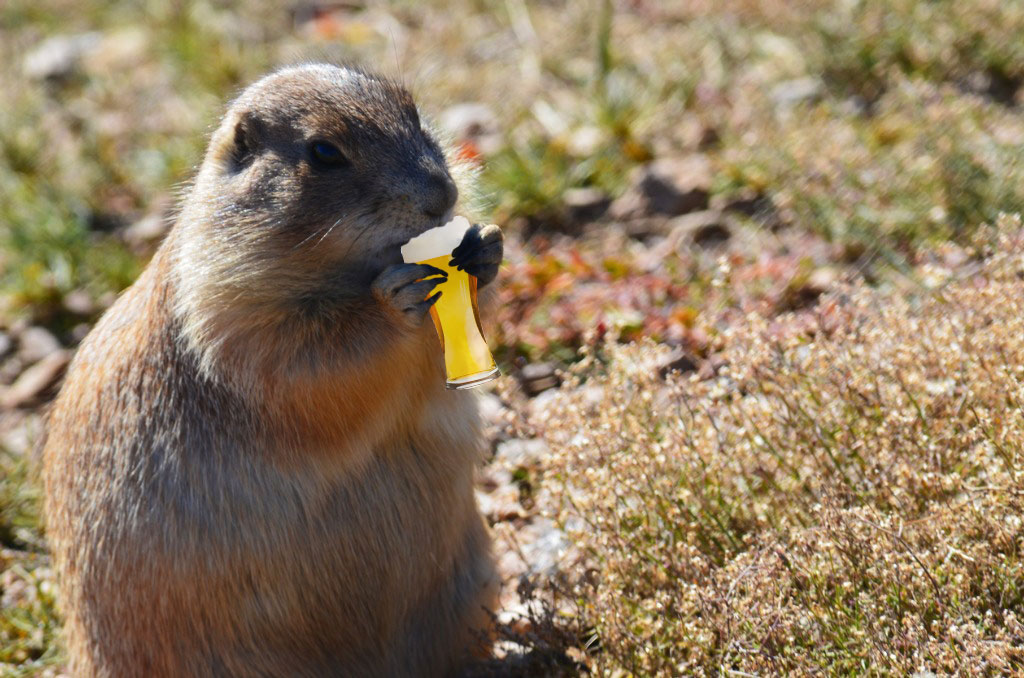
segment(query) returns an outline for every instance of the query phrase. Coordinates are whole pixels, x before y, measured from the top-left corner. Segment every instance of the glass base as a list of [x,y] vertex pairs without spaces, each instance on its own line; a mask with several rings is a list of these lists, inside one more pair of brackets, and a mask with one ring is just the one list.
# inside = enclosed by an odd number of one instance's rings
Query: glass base
[[460,390],[472,388],[483,384],[497,378],[500,374],[500,370],[496,367],[490,370],[473,374],[453,380],[447,380],[446,385],[447,389],[454,390]]

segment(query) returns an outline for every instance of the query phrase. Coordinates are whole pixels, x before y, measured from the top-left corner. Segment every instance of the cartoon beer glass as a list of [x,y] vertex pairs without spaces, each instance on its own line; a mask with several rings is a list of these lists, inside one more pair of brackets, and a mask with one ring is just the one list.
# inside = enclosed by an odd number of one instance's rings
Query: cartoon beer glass
[[444,354],[447,380],[446,384],[449,389],[465,389],[474,387],[495,379],[500,374],[482,333],[477,303],[477,279],[468,273],[449,266],[453,251],[460,243],[471,225],[465,217],[458,216],[443,226],[429,230],[412,239],[400,249],[406,263],[428,264],[444,271],[447,275],[447,280],[437,285],[433,292],[441,291],[441,295],[430,311]]

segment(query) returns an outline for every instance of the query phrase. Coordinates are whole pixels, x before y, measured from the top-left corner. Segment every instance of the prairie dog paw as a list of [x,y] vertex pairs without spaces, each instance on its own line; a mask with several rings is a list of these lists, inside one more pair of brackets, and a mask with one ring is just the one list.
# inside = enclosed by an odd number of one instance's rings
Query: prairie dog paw
[[499,227],[493,224],[484,226],[475,223],[465,234],[461,243],[453,252],[449,265],[467,272],[477,278],[478,286],[482,287],[494,280],[503,257],[503,234]]
[[413,324],[420,324],[430,308],[440,296],[441,292],[431,293],[437,285],[447,280],[447,274],[440,269],[426,264],[410,264],[404,263],[390,266],[381,273],[373,282],[371,288],[373,295],[378,302],[396,312]]

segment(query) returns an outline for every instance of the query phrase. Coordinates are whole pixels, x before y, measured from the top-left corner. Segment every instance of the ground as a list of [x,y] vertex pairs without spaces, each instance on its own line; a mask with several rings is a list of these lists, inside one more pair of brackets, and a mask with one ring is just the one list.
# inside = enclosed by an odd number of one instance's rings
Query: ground
[[58,675],[61,670],[60,624],[32,460],[43,412],[76,345],[119,291],[133,280],[163,234],[221,110],[244,85],[275,66],[314,58],[359,63],[404,81],[429,119],[480,169],[478,211],[508,234],[496,312],[483,323],[505,377],[481,395],[491,452],[479,471],[478,500],[493,529],[505,585],[500,673],[613,675],[1008,674],[1024,671],[1022,479],[1021,213],[1024,209],[1024,5],[1018,0],[742,0],[694,1],[596,0],[304,3],[8,1],[0,7],[0,478],[0,675]]

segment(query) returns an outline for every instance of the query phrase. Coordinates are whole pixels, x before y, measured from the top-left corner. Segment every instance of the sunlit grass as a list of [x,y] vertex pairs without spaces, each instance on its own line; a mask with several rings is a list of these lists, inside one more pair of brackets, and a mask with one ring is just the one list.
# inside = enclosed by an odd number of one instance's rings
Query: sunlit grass
[[589,358],[575,367],[577,377],[531,419],[553,451],[539,471],[543,511],[557,518],[576,545],[563,570],[570,583],[554,581],[552,588],[576,629],[588,629],[597,649],[584,654],[597,675],[717,675],[721,667],[756,675],[957,673],[1024,671],[1020,642],[1024,599],[1024,527],[1019,482],[1024,470],[1024,424],[1019,399],[1024,390],[1020,268],[1024,260],[1020,219],[1005,219],[1003,237],[978,250],[988,257],[982,273],[910,299],[853,287],[822,303],[820,328],[813,339],[798,331],[780,334],[759,317],[732,332],[723,351],[728,363],[714,379],[683,376],[663,382],[655,368],[662,350],[651,344],[602,347],[602,361]]
[[[968,243],[1001,213],[1024,211],[1024,127],[1019,114],[1024,67],[1024,5],[1015,1],[674,0],[669,2],[449,0],[442,3],[391,2],[343,12],[338,34],[301,24],[280,3],[7,1],[0,10],[0,328],[20,319],[48,326],[65,340],[83,319],[64,307],[67,294],[79,290],[106,301],[133,281],[149,253],[128,245],[123,230],[141,217],[170,215],[224,106],[244,85],[279,64],[318,58],[348,59],[406,80],[429,115],[466,100],[488,104],[500,123],[504,145],[482,161],[481,190],[494,219],[509,229],[566,230],[565,190],[593,186],[614,199],[626,190],[632,170],[654,158],[703,153],[714,169],[713,205],[756,195],[788,228],[829,238],[852,267],[879,281],[889,266],[909,274],[941,241]],[[575,618],[563,628],[596,642],[588,660],[599,673],[708,673],[907,673],[918,669],[1020,671],[1021,556],[1019,485],[1017,283],[996,269],[977,290],[965,285],[904,300],[858,289],[843,316],[863,333],[769,345],[758,339],[759,315],[740,328],[722,326],[713,312],[770,282],[749,278],[742,295],[717,285],[715,254],[670,255],[653,273],[641,268],[625,243],[615,252],[526,252],[507,267],[496,353],[510,365],[520,358],[572,363],[590,325],[611,326],[622,337],[680,341],[695,325],[708,330],[701,352],[732,346],[734,360],[724,377],[666,388],[645,364],[661,349],[608,347],[586,378],[603,389],[605,407],[592,413],[579,394],[567,394],[543,426],[563,454],[534,485],[552,482],[561,501],[549,504],[591,558],[593,579],[574,581]],[[39,523],[39,492],[22,457],[0,450],[0,592],[13,603],[0,613],[0,675],[35,675],[59,664],[52,584]],[[64,79],[43,83],[26,78],[21,59],[46,37],[98,30],[109,43]],[[812,96],[780,104],[774,88],[800,78],[821,85]],[[813,270],[809,260],[789,269],[795,295]],[[959,351],[938,335],[959,330]]]

